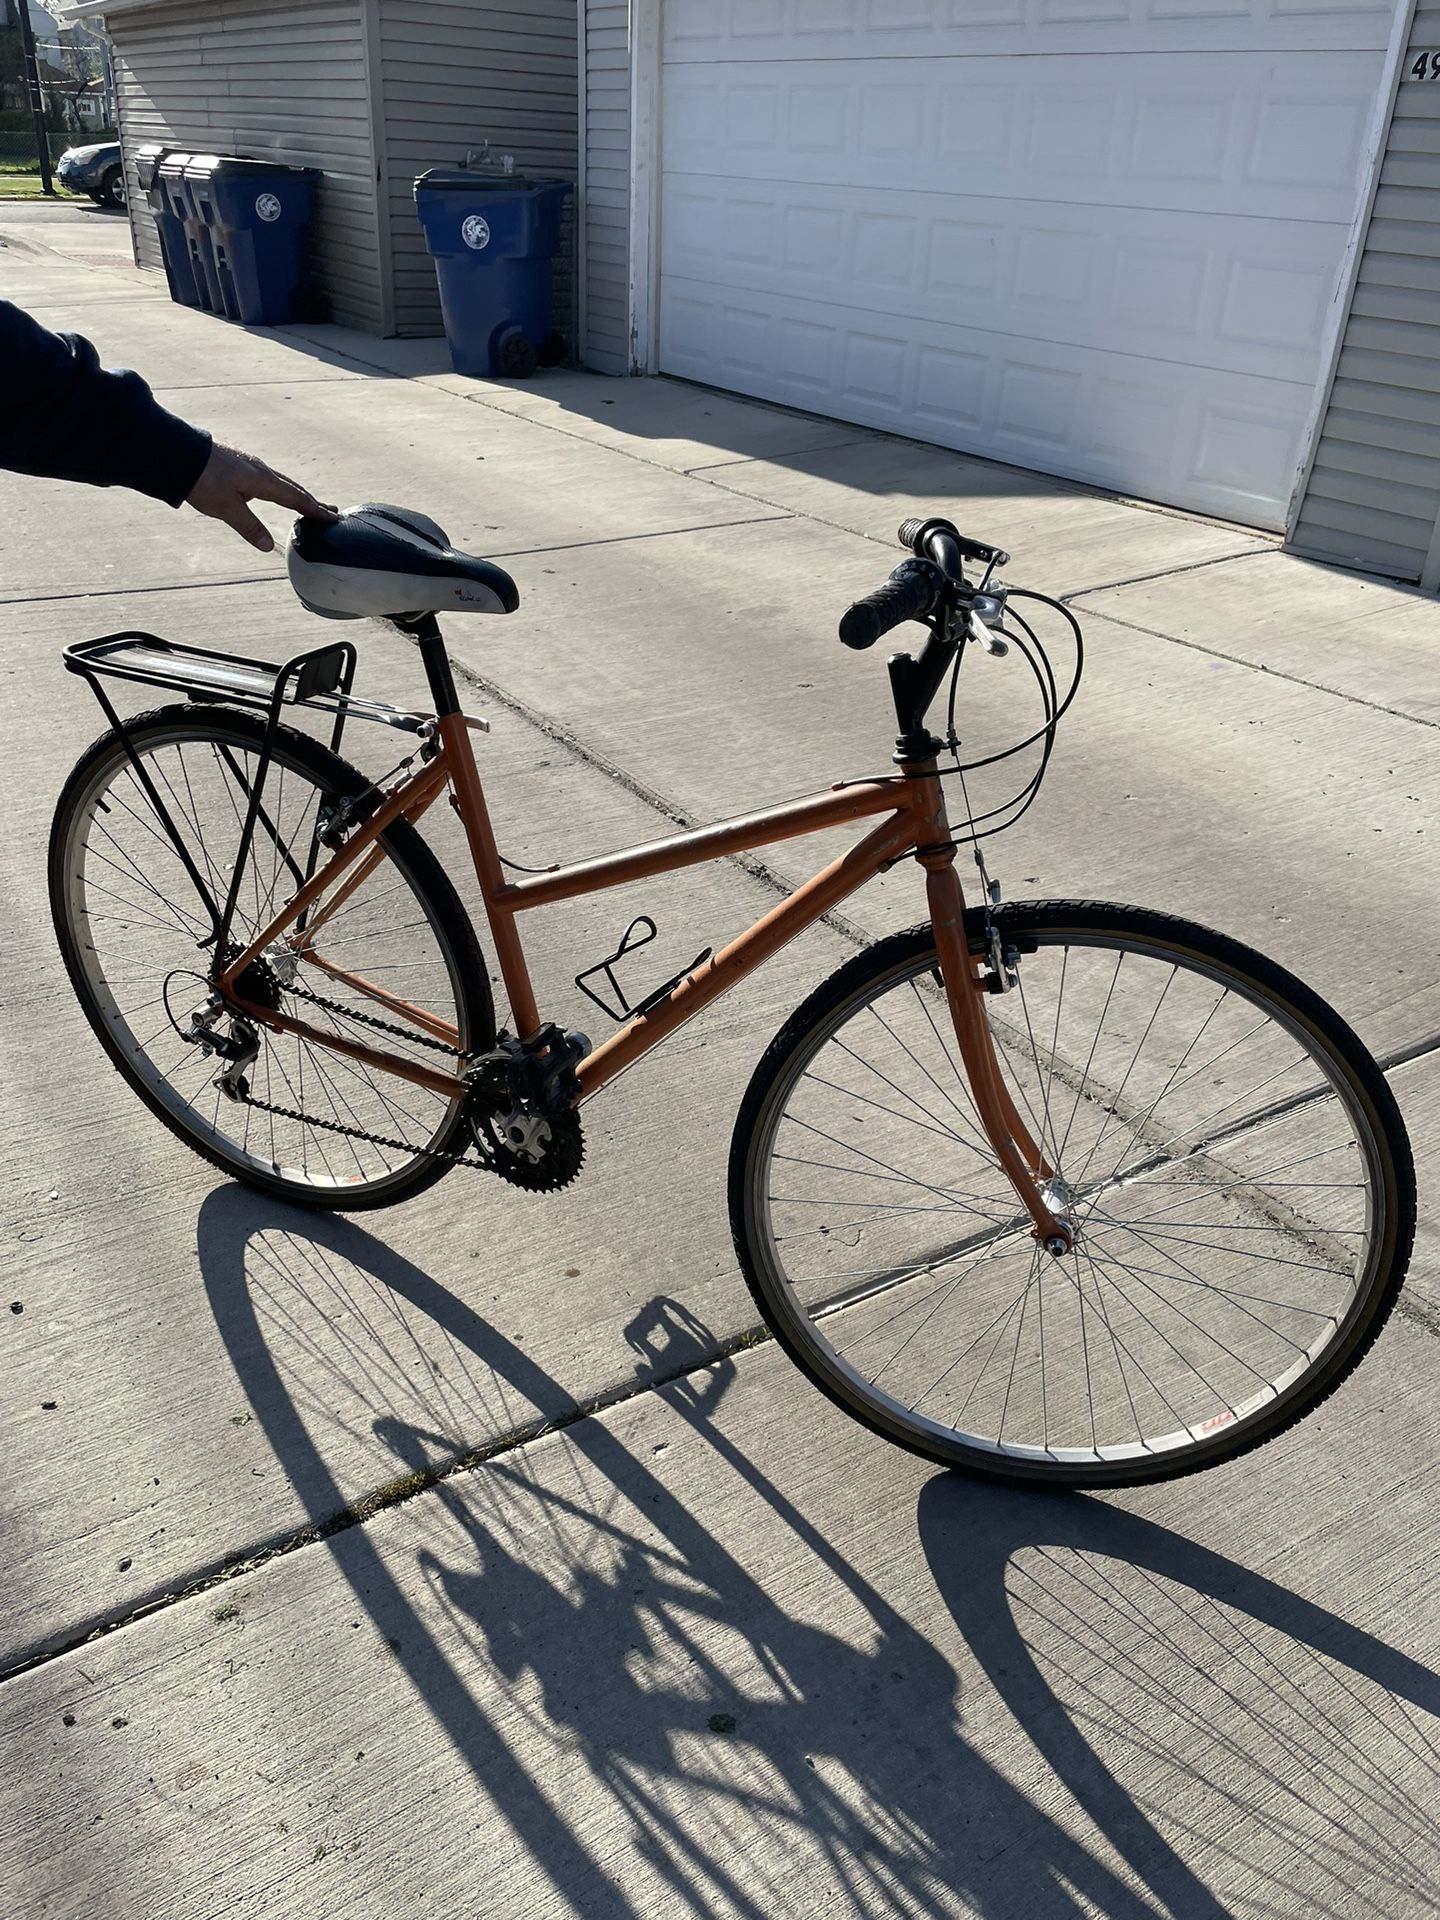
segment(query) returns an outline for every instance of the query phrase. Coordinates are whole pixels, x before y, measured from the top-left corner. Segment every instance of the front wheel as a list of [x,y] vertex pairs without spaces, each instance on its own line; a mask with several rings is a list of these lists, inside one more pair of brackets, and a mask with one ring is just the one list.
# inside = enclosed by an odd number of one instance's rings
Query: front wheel
[[1368,1350],[1396,1299],[1414,1235],[1414,1178],[1409,1145],[1390,1088],[1352,1031],[1304,984],[1251,950],[1192,923],[1126,906],[1050,902],[1008,904],[995,914],[1016,986],[985,1001],[997,1054],[1014,1101],[1047,1162],[1049,1203],[1073,1223],[1075,1248],[1059,1260],[1041,1249],[985,1135],[962,1071],[928,926],[894,936],[855,956],[797,1010],[760,1062],[741,1110],[731,1154],[730,1207],[737,1254],[762,1316],[793,1360],[835,1402],[874,1431],[931,1459],[1006,1479],[1083,1487],[1164,1480],[1237,1455],[1285,1430],[1333,1390]]
[[117,167],[107,172],[102,181],[100,192],[97,198],[99,204],[122,211],[127,205],[126,187],[123,168]]

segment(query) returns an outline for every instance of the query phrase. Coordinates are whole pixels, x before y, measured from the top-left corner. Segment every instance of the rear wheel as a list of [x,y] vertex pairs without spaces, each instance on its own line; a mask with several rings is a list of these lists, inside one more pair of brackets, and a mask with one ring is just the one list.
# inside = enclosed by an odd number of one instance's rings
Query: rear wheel
[[[461,1152],[466,1131],[460,1103],[293,1034],[257,1028],[259,1051],[246,1073],[251,1093],[269,1105],[310,1117],[303,1121],[233,1100],[216,1084],[222,1062],[182,1036],[193,1014],[208,1002],[209,918],[115,732],[96,741],[72,772],[58,803],[50,849],[51,904],[61,951],[81,1005],[112,1062],[149,1107],[185,1143],[228,1173],[295,1203],[353,1210],[391,1204],[424,1189],[447,1169],[434,1153]],[[467,916],[438,862],[412,827],[399,821],[380,838],[387,856],[326,922],[315,944],[321,965],[277,942],[249,994],[308,1024],[441,1070],[457,1064],[418,1024],[352,984],[360,979],[449,1023],[468,1052],[493,1046],[494,1019],[486,972]],[[227,891],[265,727],[258,718],[222,709],[179,706],[139,716],[128,728],[132,743],[200,871],[218,898]],[[303,734],[282,727],[263,795],[264,817],[237,903],[233,941],[242,948],[297,890],[310,867],[318,819],[367,784],[358,771]],[[382,1019],[398,1031],[378,1032],[363,1016]]]
[[1003,1478],[1085,1486],[1159,1481],[1230,1457],[1283,1431],[1331,1391],[1367,1351],[1395,1300],[1413,1239],[1414,1197],[1410,1149],[1389,1087],[1353,1032],[1298,980],[1233,941],[1167,916],[1089,902],[1007,905],[996,915],[1019,985],[986,1001],[990,1026],[1010,1092],[1053,1172],[1049,1203],[1072,1220],[1076,1248],[1060,1260],[1041,1250],[984,1133],[962,1073],[928,926],[881,942],[843,967],[796,1012],[759,1065],[742,1108],[731,1157],[731,1214],[738,1255],[762,1315],[793,1359],[832,1400],[879,1433],[932,1459]]

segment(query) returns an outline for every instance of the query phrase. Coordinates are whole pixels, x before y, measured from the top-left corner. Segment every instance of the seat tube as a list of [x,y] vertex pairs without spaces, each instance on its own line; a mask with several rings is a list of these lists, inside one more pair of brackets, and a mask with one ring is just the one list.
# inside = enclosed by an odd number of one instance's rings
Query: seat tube
[[965,907],[940,781],[930,768],[916,768],[917,790],[914,800],[919,861],[926,873],[927,898],[942,978],[962,1061],[980,1120],[1002,1167],[1034,1224],[1034,1237],[1047,1245],[1071,1245],[1071,1232],[1046,1203],[1036,1183],[1052,1172],[1015,1106],[1001,1072],[984,1007],[984,964],[970,954],[964,919]]
[[517,1034],[522,1041],[532,1038],[541,1026],[539,1014],[514,915],[496,901],[503,882],[503,872],[465,718],[457,711],[439,716],[437,723],[455,803],[469,844]]

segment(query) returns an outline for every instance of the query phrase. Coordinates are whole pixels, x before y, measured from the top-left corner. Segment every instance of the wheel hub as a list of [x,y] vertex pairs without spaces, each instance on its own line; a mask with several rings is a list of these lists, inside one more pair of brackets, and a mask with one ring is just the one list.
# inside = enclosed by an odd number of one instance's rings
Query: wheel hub
[[1058,1174],[1052,1174],[1047,1180],[1037,1183],[1037,1192],[1047,1208],[1064,1230],[1063,1234],[1053,1236],[1045,1242],[1047,1250],[1056,1258],[1061,1258],[1067,1253],[1073,1251],[1079,1237],[1074,1210],[1074,1193],[1069,1183]]

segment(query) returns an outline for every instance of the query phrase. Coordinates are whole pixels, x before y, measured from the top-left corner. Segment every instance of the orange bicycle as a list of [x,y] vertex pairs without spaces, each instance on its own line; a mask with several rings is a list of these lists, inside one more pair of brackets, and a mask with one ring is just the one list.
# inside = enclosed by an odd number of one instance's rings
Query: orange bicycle
[[[53,828],[49,876],[59,944],[82,1007],[118,1071],[173,1133],[226,1172],[286,1201],[341,1210],[392,1205],[463,1164],[535,1192],[565,1186],[581,1170],[583,1103],[836,904],[902,860],[923,872],[928,920],[858,952],[791,1015],[757,1067],[736,1124],[728,1189],[736,1252],[765,1323],[813,1383],[877,1433],[936,1460],[1012,1479],[1089,1486],[1159,1480],[1231,1457],[1282,1431],[1331,1391],[1369,1348],[1396,1298],[1413,1238],[1411,1151],[1388,1084],[1352,1031],[1308,987],[1257,953],[1195,924],[1136,908],[1071,901],[964,903],[956,847],[998,830],[1034,797],[1081,670],[1080,629],[1059,604],[994,581],[1008,556],[936,518],[900,529],[911,557],[841,621],[841,639],[862,648],[907,619],[926,626],[923,648],[888,660],[898,730],[894,772],[605,857],[507,877],[435,615],[446,609],[512,611],[519,593],[500,567],[455,551],[435,523],[394,508],[365,508],[328,527],[300,521],[290,546],[291,581],[316,612],[387,616],[417,640],[434,712],[413,714],[354,694],[355,648],[343,640],[275,665],[126,633],[70,647],[65,664],[88,679],[111,723],[66,781]],[[520,941],[520,916],[545,905],[853,821],[864,836],[739,936],[630,1006],[615,968],[655,933],[648,919],[576,983],[619,1023],[600,1045],[541,1018]],[[956,678],[967,655],[1013,644],[1030,664],[1043,706],[1036,771],[1012,803],[951,825],[944,781],[965,771],[955,727]],[[447,793],[464,824],[514,1031],[498,1031],[485,961],[465,909],[416,824]],[[337,755],[350,719],[386,724],[414,744],[390,776],[372,782]],[[158,684],[190,699],[122,720],[104,690],[113,680]],[[1067,622],[1076,666],[1064,698],[1034,624],[1045,607]],[[330,717],[329,747],[283,721],[287,707]],[[937,739],[927,715],[948,680],[950,724]]]

